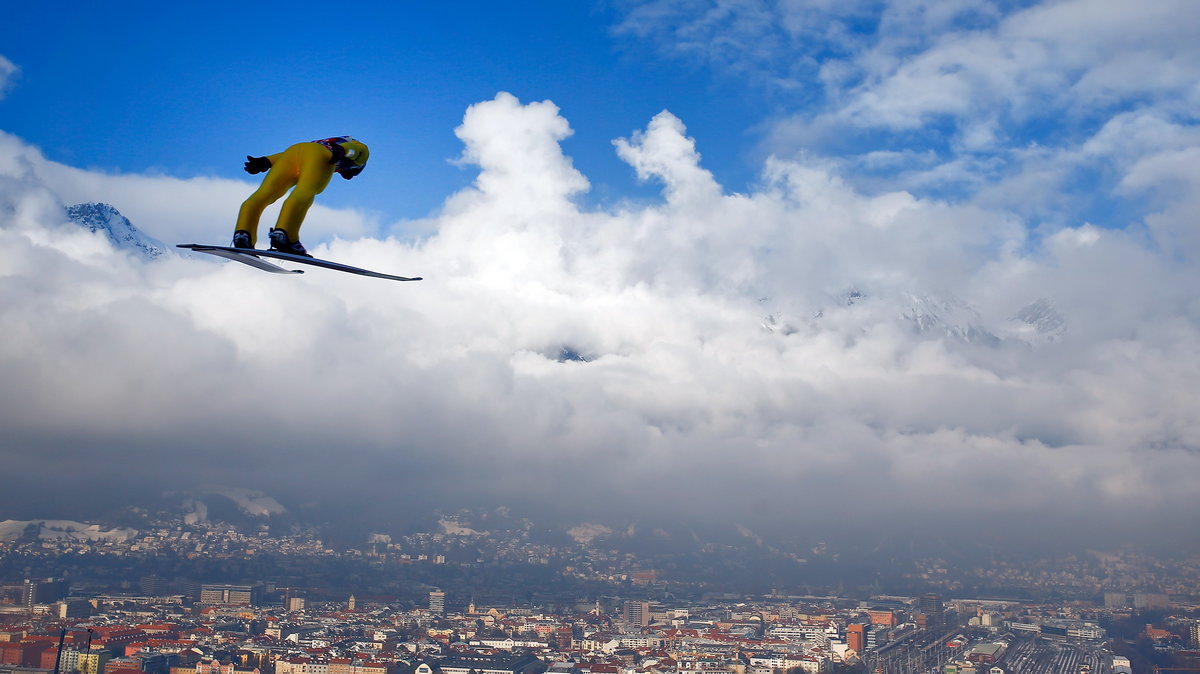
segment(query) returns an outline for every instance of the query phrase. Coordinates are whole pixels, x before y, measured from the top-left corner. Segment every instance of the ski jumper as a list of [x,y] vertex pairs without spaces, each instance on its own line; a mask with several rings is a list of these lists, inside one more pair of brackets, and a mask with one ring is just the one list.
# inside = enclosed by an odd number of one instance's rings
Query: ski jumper
[[260,217],[265,208],[276,201],[291,189],[291,193],[283,203],[275,229],[282,230],[290,241],[297,242],[301,225],[316,196],[326,188],[335,171],[348,180],[362,172],[370,153],[364,144],[348,136],[344,136],[295,144],[280,153],[261,158],[248,158],[247,171],[251,172],[252,162],[265,160],[270,167],[260,186],[241,206],[235,230],[248,232],[251,246],[255,245]]

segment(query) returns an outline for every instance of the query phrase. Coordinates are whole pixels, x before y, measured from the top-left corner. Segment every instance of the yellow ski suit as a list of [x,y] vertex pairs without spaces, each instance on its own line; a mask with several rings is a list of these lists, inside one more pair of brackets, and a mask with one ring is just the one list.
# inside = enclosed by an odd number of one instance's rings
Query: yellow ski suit
[[251,246],[255,246],[260,217],[265,208],[276,201],[291,189],[291,193],[282,206],[275,228],[285,231],[289,241],[297,242],[301,225],[316,196],[326,188],[335,171],[348,180],[361,172],[370,153],[365,145],[349,137],[340,137],[295,144],[280,153],[269,155],[270,168],[259,187],[241,206],[234,232],[243,230],[249,233]]

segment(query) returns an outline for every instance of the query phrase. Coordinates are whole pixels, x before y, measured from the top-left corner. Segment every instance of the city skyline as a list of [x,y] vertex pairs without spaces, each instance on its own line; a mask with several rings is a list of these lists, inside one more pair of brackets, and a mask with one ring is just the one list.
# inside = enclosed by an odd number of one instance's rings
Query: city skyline
[[[1135,614],[1124,608],[1078,601],[1037,603],[988,599],[947,599],[929,592],[919,597],[875,596],[868,599],[781,596],[623,601],[620,593],[595,602],[568,601],[556,605],[458,602],[450,609],[376,596],[365,603],[354,596],[316,601],[295,610],[287,600],[294,589],[261,582],[251,586],[202,585],[190,596],[142,596],[86,592],[52,605],[7,606],[0,600],[0,616],[17,617],[16,607],[28,623],[0,624],[0,666],[16,674],[46,674],[49,662],[64,663],[63,671],[125,668],[155,674],[217,673],[219,667],[272,674],[468,674],[470,669],[504,673],[683,674],[697,670],[780,674],[791,671],[913,674],[952,664],[958,672],[1076,674],[1084,666],[1099,674],[1127,672],[1146,672],[1152,663],[1186,664],[1200,640],[1200,623],[1194,607],[1170,613]],[[54,630],[60,628],[61,651],[53,646]],[[1140,633],[1147,643],[1136,645],[1128,638]],[[244,590],[245,597],[228,597],[230,589]]]
[[[862,562],[844,559],[846,575],[826,586],[762,588],[763,579],[728,572],[737,553],[728,547],[699,562],[723,571],[705,580],[689,579],[676,556],[621,552],[609,538],[547,544],[531,534],[538,528],[522,521],[508,531],[480,532],[464,523],[444,518],[441,530],[400,537],[372,536],[370,549],[333,549],[299,530],[280,538],[262,524],[244,527],[188,517],[145,521],[143,530],[111,530],[67,522],[28,523],[18,537],[0,537],[0,673],[48,674],[52,671],[116,674],[116,667],[153,674],[351,674],[467,674],[470,669],[527,674],[690,674],[728,667],[735,674],[855,673],[916,674],[951,664],[958,672],[1079,674],[1084,664],[1097,674],[1149,673],[1152,666],[1186,666],[1200,655],[1199,555],[1173,564],[1130,550],[1054,560],[1015,559],[977,570],[982,577],[1013,584],[982,587],[966,582],[966,567],[935,558],[886,561],[917,583],[864,586]],[[811,561],[843,554],[832,548],[810,551]],[[814,567],[793,570],[790,579],[812,578]]]

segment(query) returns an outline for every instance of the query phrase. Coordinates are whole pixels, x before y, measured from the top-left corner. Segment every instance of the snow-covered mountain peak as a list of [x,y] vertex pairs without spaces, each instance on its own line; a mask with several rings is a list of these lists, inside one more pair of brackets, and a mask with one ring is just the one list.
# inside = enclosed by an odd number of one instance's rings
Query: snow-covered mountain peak
[[1040,298],[1034,302],[1020,309],[1007,322],[1005,326],[1006,332],[1016,338],[1030,343],[1045,342],[1051,343],[1061,341],[1067,329],[1066,321],[1051,302],[1044,298]]
[[930,295],[921,295],[907,294],[908,306],[902,314],[902,318],[910,322],[918,333],[927,334],[941,334],[967,342],[974,343],[995,344],[999,342],[999,338],[986,328],[978,312],[964,302],[954,297],[937,297]]
[[145,259],[155,259],[165,254],[168,249],[163,243],[145,234],[135,226],[114,207],[105,203],[90,202],[67,206],[67,214],[70,220],[91,231],[103,233],[116,249],[131,251]]

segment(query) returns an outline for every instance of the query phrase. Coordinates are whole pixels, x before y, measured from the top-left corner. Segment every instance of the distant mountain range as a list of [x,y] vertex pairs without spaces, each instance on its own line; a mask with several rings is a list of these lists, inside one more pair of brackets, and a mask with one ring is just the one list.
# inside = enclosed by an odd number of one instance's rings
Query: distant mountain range
[[779,313],[771,313],[764,317],[762,324],[764,329],[786,335],[797,333],[804,324],[819,326],[831,310],[876,302],[876,307],[888,307],[895,319],[907,325],[917,334],[930,338],[944,338],[953,342],[989,346],[998,346],[1006,342],[1014,342],[1034,346],[1062,341],[1067,329],[1067,322],[1049,299],[1040,298],[1018,310],[1014,315],[999,325],[988,325],[976,309],[960,299],[951,295],[919,294],[908,292],[889,297],[870,296],[857,289],[850,289],[834,299],[831,307],[818,308],[807,320],[791,321]]
[[113,246],[119,250],[129,251],[147,260],[155,259],[167,254],[168,247],[156,239],[147,235],[135,226],[114,207],[105,203],[87,202],[66,207],[69,219],[90,231],[103,233]]

